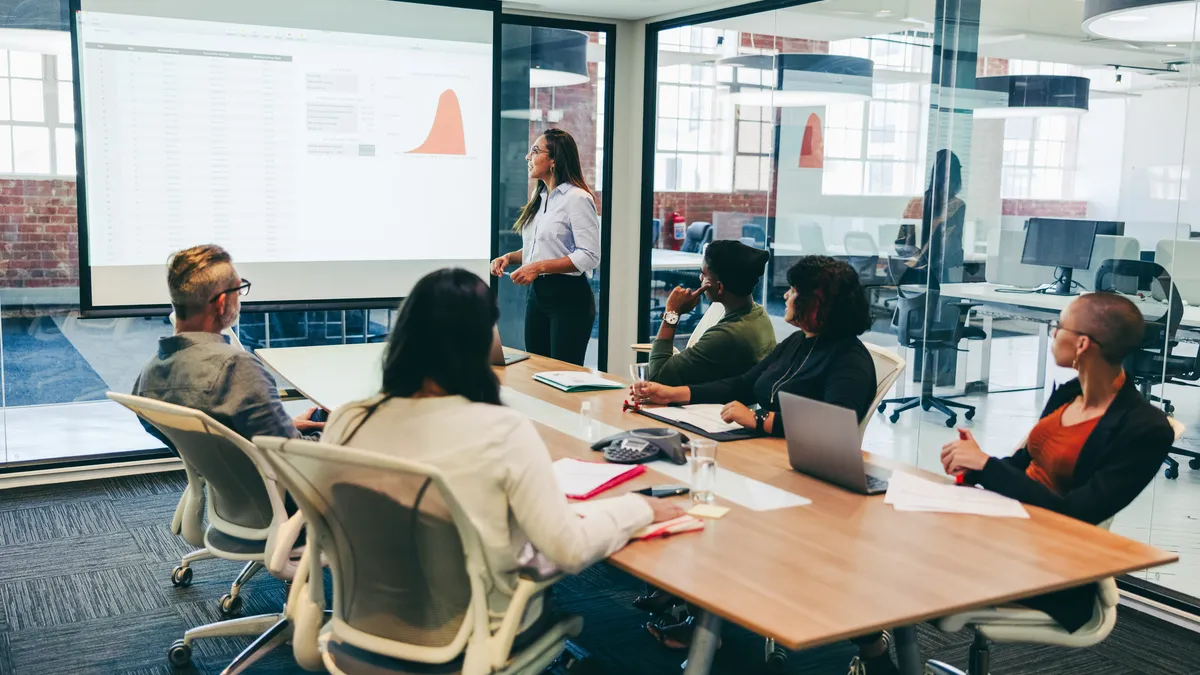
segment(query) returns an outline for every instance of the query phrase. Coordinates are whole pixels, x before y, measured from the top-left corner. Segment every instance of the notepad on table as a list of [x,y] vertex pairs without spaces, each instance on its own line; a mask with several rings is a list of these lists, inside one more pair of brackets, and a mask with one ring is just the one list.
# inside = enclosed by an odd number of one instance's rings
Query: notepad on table
[[1029,518],[1029,514],[1019,501],[991,492],[977,488],[930,481],[908,473],[896,471],[889,478],[885,503],[891,504],[896,511],[915,511],[956,513],[996,517]]
[[625,385],[618,382],[610,381],[592,373],[581,371],[549,371],[533,374],[533,379],[566,392],[581,392],[611,389],[622,389]]
[[590,462],[567,458],[562,458],[553,463],[554,473],[560,487],[568,498],[585,500],[642,474],[646,469],[644,465],[628,465],[599,462]]
[[734,423],[728,423],[722,420],[721,411],[724,406],[720,404],[691,404],[677,407],[654,407],[647,410],[657,416],[680,423],[688,424],[708,433],[716,434],[744,429],[741,425]]

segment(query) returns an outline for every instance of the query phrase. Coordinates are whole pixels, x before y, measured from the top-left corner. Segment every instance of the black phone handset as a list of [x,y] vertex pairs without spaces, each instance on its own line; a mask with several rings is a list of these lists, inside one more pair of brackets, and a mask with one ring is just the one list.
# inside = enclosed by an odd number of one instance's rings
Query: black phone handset
[[627,464],[643,463],[656,460],[661,456],[669,461],[679,465],[686,464],[686,446],[689,441],[687,437],[674,430],[666,428],[647,428],[624,432],[602,439],[591,446],[593,450],[603,451],[605,459],[609,462]]

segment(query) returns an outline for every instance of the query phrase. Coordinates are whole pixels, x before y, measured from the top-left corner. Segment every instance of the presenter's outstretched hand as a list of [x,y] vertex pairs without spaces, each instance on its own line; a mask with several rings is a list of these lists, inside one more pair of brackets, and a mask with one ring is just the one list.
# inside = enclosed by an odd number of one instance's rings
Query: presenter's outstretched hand
[[522,286],[531,284],[537,277],[543,273],[541,262],[534,262],[523,265],[519,269],[512,273],[511,278],[514,284]]
[[496,277],[503,276],[505,268],[510,264],[507,253],[495,259],[491,263],[491,274]]

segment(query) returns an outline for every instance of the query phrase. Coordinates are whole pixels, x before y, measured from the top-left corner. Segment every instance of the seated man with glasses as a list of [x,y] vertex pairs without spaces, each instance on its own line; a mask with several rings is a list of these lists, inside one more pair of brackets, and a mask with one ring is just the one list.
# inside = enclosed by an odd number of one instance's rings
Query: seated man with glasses
[[[246,439],[259,435],[298,438],[305,434],[318,435],[324,424],[310,419],[317,408],[293,419],[284,411],[274,378],[255,356],[232,344],[222,331],[236,324],[240,310],[240,296],[249,293],[251,283],[239,276],[227,251],[217,245],[202,245],[176,252],[168,262],[167,279],[172,305],[176,315],[175,335],[159,339],[158,352],[146,365],[133,386],[133,394],[202,411]],[[162,441],[167,442],[153,426],[142,422],[148,431]]]

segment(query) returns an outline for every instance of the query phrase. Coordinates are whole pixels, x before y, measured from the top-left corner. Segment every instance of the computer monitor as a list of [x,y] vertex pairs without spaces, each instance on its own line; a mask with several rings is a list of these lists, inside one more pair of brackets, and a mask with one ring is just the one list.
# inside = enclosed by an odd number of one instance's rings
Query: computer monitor
[[1022,264],[1056,267],[1056,281],[1047,288],[1041,290],[1045,293],[1059,295],[1073,295],[1072,273],[1074,269],[1086,269],[1090,265],[1097,229],[1097,221],[1032,218],[1026,224],[1026,236],[1022,256]]
[[1097,225],[1096,235],[1118,236],[1124,236],[1125,224],[1123,221],[1095,221]]

